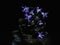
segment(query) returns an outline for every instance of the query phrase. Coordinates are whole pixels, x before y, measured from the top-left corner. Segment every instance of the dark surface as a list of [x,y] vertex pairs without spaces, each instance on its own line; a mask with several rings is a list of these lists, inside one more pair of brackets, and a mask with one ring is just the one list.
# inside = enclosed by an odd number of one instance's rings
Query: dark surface
[[[17,2],[13,3],[14,1],[10,4],[8,3],[9,5],[5,4],[6,6],[3,6],[4,7],[3,10],[4,10],[4,14],[3,14],[4,16],[2,16],[3,18],[2,18],[2,22],[4,23],[2,24],[1,28],[2,27],[2,30],[0,31],[1,32],[0,43],[3,45],[3,44],[8,44],[9,43],[9,40],[13,40],[11,39],[12,34],[11,33],[13,30],[17,29],[17,18],[18,16],[16,16],[16,13],[18,13],[18,12],[15,12],[15,9],[18,11],[20,11],[19,9],[21,8],[21,6],[27,4],[27,6],[37,6],[37,5],[40,6],[40,4],[43,9],[49,10],[49,18],[48,18],[48,28],[49,29],[48,31],[50,36],[51,35],[51,38],[53,38],[51,39],[52,40],[51,43],[52,45],[54,45],[54,44],[58,44],[59,42],[58,40],[60,39],[58,38],[59,37],[59,34],[60,32],[59,32],[59,28],[58,28],[59,26],[58,26],[59,24],[55,24],[59,22],[59,19],[57,18],[58,16],[56,16],[58,14],[58,9],[56,9],[56,6],[58,7],[57,5],[55,5],[55,2],[53,2],[51,1],[50,3],[49,1],[46,0],[46,1],[38,1],[39,3],[37,3],[35,4],[35,2],[33,4],[31,3],[28,4],[26,3],[26,1],[24,1],[24,3],[22,3],[23,1],[17,1]],[[15,6],[17,7],[15,8]],[[9,8],[7,9],[7,8]],[[30,1],[29,1],[30,2]],[[18,2],[18,3],[17,2]],[[17,4],[16,3],[17,3]],[[16,4],[16,5],[15,5]],[[30,5],[29,5],[30,4]],[[55,6],[54,6],[55,5]],[[6,11],[5,10],[6,10]],[[21,13],[20,13],[21,14]],[[58,21],[58,22],[57,22]]]

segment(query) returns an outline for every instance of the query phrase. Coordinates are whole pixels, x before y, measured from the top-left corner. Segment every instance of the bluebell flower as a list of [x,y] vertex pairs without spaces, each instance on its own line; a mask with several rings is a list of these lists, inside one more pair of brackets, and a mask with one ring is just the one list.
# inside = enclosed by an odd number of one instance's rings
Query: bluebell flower
[[38,32],[38,38],[44,39],[43,38],[44,34],[43,36],[42,32]]
[[25,14],[26,18],[24,18],[28,20],[28,22],[30,22],[30,20],[32,16],[33,15],[28,15],[27,13]]
[[39,11],[40,13],[42,9],[39,9],[39,7],[36,8],[38,14]]
[[47,17],[47,15],[48,13],[41,12],[41,13],[43,17],[43,18]]
[[35,15],[34,14],[34,12],[33,11],[35,10],[31,10],[29,14]]
[[38,25],[43,25],[43,22],[40,20],[38,23]]
[[21,7],[24,9],[22,11],[26,13],[29,12],[29,7]]

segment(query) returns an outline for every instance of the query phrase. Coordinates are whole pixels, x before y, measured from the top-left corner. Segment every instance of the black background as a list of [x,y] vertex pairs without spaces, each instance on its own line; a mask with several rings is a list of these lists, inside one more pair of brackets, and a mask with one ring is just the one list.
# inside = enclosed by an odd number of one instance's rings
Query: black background
[[[48,31],[51,38],[51,45],[55,45],[54,44],[58,45],[59,43],[58,39],[59,41],[59,35],[60,33],[59,28],[58,24],[59,26],[59,10],[58,12],[59,8],[58,9],[59,5],[58,6],[57,1],[53,0],[55,1],[47,0],[40,0],[42,1],[39,0],[35,1],[35,2],[31,0],[30,1],[26,1],[26,0],[25,1],[21,0],[16,0],[18,1],[9,1],[5,2],[7,1],[1,1],[3,2],[1,6],[1,10],[2,14],[0,15],[2,16],[1,20],[2,18],[1,23],[1,27],[2,27],[0,31],[1,32],[0,35],[0,41],[1,45],[7,44],[6,45],[8,44],[9,45],[9,43],[12,39],[12,34],[10,33],[14,30],[18,29],[18,25],[17,27],[18,23],[17,20],[18,22],[18,16],[15,14],[18,14],[19,10],[20,11],[22,10],[20,9],[22,5],[33,6],[34,6],[34,7],[38,5],[39,6],[40,6],[44,9],[49,11],[49,13],[48,17],[49,15],[48,20]],[[27,2],[29,3],[26,3]],[[21,13],[20,12],[20,14],[21,14]]]

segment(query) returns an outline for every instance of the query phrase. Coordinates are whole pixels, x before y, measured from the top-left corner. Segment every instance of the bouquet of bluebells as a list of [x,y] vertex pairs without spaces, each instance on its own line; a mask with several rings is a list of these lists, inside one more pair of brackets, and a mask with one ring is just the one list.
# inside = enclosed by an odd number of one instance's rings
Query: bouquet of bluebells
[[[15,34],[14,33],[14,38],[15,38],[12,43],[12,45],[18,45],[19,41],[20,43],[21,41],[25,44],[28,45],[42,45],[40,44],[44,45],[48,45],[46,44],[48,40],[48,35],[47,37],[48,33],[47,31],[44,31],[46,26],[46,22],[45,19],[47,19],[48,15],[47,17],[48,13],[49,12],[44,12],[43,9],[37,6],[38,7],[34,7],[22,6],[22,8],[23,18],[20,18],[18,19],[19,23],[19,29],[22,35],[22,38],[19,36]],[[13,33],[20,32],[18,31],[14,31]],[[24,41],[22,41],[22,40],[23,40]],[[26,44],[26,43],[27,43],[28,44]]]

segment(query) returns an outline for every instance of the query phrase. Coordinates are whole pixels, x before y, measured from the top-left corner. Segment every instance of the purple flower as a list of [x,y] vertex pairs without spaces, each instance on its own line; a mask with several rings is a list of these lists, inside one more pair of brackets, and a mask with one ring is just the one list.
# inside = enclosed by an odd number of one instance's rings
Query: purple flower
[[28,15],[27,13],[25,14],[26,18],[24,18],[28,20],[28,22],[30,22],[30,20],[32,16],[33,15]]
[[44,23],[40,22],[39,25],[42,25]]
[[43,9],[39,9],[39,7],[36,8],[37,12],[37,13],[41,11]]
[[25,7],[27,6],[23,7],[22,6],[23,10],[22,11],[27,13],[28,11],[29,13],[29,7]]
[[31,10],[29,14],[35,15],[34,14],[34,12],[33,11],[35,10]]
[[43,36],[42,32],[38,32],[38,37],[42,39],[44,35]]
[[41,20],[37,23],[40,25],[43,25],[43,22]]
[[30,14],[27,18],[29,22],[31,18],[31,15]]
[[45,16],[46,18],[48,13],[41,12],[41,13],[44,19]]

